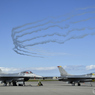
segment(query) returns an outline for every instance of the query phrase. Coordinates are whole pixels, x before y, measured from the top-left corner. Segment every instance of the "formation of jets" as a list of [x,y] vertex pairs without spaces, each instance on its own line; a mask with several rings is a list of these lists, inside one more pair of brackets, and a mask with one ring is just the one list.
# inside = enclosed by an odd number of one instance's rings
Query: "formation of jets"
[[[3,73],[0,69],[0,81],[2,84],[3,82],[6,87],[8,83],[10,86],[12,84],[14,86],[18,86],[16,85],[23,86],[25,85],[25,81],[28,81],[30,79],[35,79],[33,78],[38,79],[44,79],[45,77],[40,76],[32,73],[32,72],[28,70],[29,71],[25,71],[18,73]],[[58,77],[59,82],[60,81],[64,81],[69,83],[73,85],[71,86],[75,86],[76,82],[77,83],[79,87],[81,84],[79,83],[89,82],[90,82],[90,83],[95,81],[95,74],[93,73],[82,75],[71,75],[66,72],[62,67],[63,66],[58,66],[58,68],[60,72],[60,75],[62,76]]]

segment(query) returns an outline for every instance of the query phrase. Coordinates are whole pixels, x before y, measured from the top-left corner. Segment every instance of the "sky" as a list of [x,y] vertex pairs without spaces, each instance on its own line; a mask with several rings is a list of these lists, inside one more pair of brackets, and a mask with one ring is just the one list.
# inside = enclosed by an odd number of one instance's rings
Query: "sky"
[[0,53],[0,68],[5,72],[19,72],[23,70],[30,70],[35,73],[44,76],[59,76],[60,74],[58,70],[57,66],[62,66],[68,73],[75,74],[83,74],[88,73],[95,72],[95,0],[0,0]]

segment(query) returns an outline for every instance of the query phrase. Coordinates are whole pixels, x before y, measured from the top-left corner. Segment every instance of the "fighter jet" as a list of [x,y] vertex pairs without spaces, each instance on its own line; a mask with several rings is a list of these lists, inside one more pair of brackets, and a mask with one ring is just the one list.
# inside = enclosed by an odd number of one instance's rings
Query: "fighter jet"
[[43,77],[35,74],[34,74],[30,71],[29,70],[18,73],[5,73],[1,72],[1,69],[0,72],[0,81],[2,84],[3,82],[5,86],[7,86],[8,82],[10,86],[12,82],[13,86],[17,86],[17,84],[20,86],[24,86],[25,85],[25,81],[27,81],[32,78],[38,78],[38,79]]
[[93,73],[82,75],[71,75],[66,72],[62,67],[63,66],[58,66],[59,72],[60,70],[60,74],[61,76],[57,79],[60,81],[64,81],[69,83],[73,85],[71,86],[75,86],[75,83],[77,83],[79,87],[81,84],[79,83],[90,82],[91,85],[92,86],[91,82],[94,82],[95,80],[95,74]]

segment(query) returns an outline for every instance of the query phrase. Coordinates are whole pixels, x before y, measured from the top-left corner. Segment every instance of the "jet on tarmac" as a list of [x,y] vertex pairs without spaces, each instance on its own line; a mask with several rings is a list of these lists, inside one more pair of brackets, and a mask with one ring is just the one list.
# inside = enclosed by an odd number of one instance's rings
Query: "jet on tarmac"
[[[71,84],[73,85],[71,86],[75,86],[75,83],[79,84],[78,85],[78,86],[82,85],[79,83],[89,82],[90,82],[90,83],[95,81],[95,74],[93,73],[82,75],[71,75],[66,72],[62,67],[63,66],[58,66],[59,72],[60,70],[60,74],[61,76],[57,79],[60,81],[65,81]],[[92,87],[92,84],[91,85]]]
[[29,81],[27,80],[32,79],[34,78],[39,79],[43,77],[38,75],[32,73],[32,72],[28,70],[29,71],[25,71],[18,73],[5,73],[1,72],[1,69],[0,72],[0,81],[2,84],[3,82],[5,86],[7,86],[8,82],[10,86],[12,82],[13,86],[17,86],[17,84],[20,86],[25,85],[25,81]]

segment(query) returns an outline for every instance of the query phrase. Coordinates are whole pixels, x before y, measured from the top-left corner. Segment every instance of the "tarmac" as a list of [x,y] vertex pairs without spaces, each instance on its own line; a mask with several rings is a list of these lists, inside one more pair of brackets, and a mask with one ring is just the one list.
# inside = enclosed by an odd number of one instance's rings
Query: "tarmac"
[[37,86],[38,83],[36,82],[26,82],[26,85],[24,86],[2,86],[4,85],[0,84],[0,95],[95,95],[95,83],[92,83],[93,85],[91,88],[90,84],[83,84],[80,86],[76,86],[78,85],[74,86],[70,85],[72,84],[66,84],[65,82],[57,81],[45,81],[41,83],[43,83],[43,86]]

